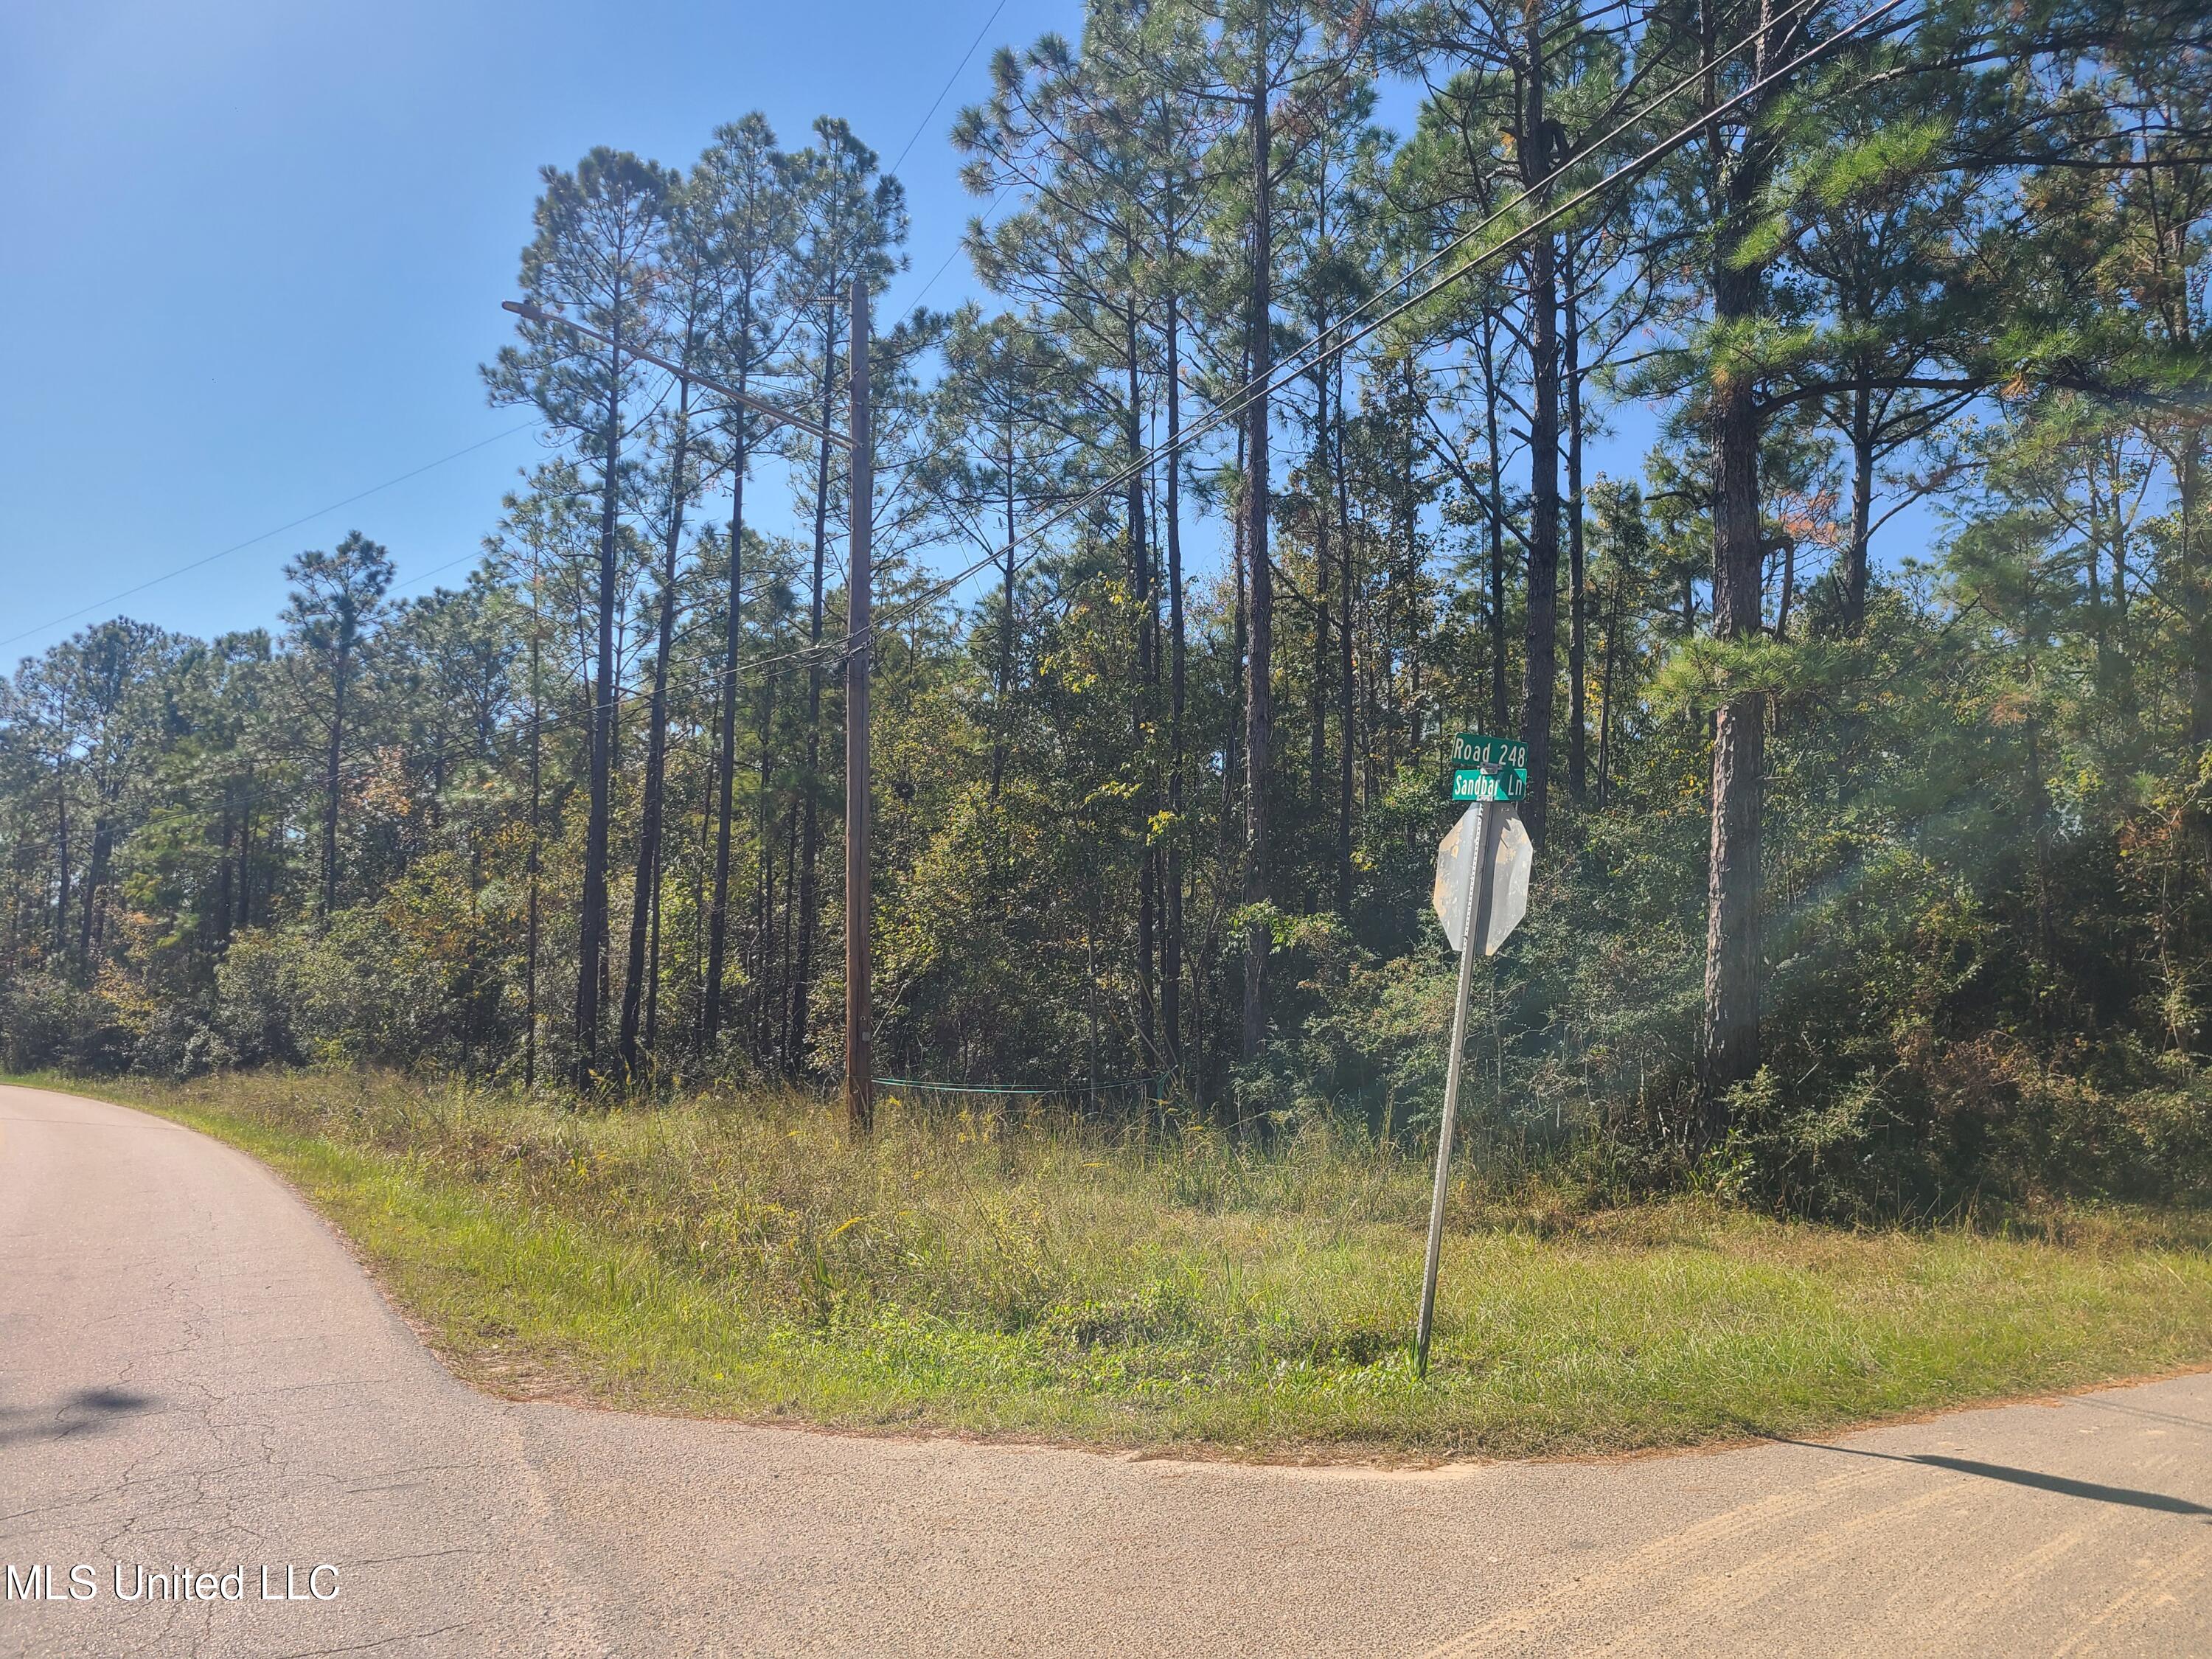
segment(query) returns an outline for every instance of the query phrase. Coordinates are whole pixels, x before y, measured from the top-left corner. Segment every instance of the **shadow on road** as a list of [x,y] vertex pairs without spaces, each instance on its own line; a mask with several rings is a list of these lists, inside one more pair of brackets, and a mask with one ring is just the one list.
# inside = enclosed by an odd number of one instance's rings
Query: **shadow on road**
[[1934,1454],[1906,1455],[1881,1452],[1866,1449],[1769,1437],[1772,1443],[1826,1452],[1940,1468],[2037,1490],[2160,1512],[2212,1517],[2212,1507],[2172,1495],[2084,1481],[2032,1470]]
[[1905,1460],[2045,1491],[2168,1513],[2212,1516],[2212,1507],[2170,1495],[2078,1480],[2038,1472],[1936,1455],[1921,1455]]
[[155,1397],[124,1388],[106,1387],[81,1389],[64,1396],[53,1406],[40,1408],[0,1407],[0,1446],[30,1441],[58,1439],[100,1431],[118,1419],[155,1409],[160,1403]]

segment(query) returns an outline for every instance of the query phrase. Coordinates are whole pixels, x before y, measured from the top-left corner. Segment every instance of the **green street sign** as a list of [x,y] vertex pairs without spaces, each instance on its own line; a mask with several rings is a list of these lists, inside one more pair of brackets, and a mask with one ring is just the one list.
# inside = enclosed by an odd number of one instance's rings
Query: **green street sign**
[[1525,768],[1515,767],[1495,770],[1459,769],[1455,772],[1450,799],[1453,803],[1516,801],[1526,797],[1528,775]]
[[1455,736],[1451,759],[1454,769],[1468,769],[1487,766],[1526,769],[1528,763],[1528,745],[1522,739],[1486,736],[1462,732]]

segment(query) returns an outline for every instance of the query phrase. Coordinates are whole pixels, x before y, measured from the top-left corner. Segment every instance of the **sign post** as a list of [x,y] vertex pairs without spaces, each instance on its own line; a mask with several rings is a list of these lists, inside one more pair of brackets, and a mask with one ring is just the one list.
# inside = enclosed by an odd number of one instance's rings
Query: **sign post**
[[[1440,846],[1433,902],[1460,957],[1415,1347],[1416,1375],[1425,1377],[1428,1366],[1451,1151],[1455,1133],[1474,958],[1494,953],[1525,913],[1532,850],[1510,801],[1519,799],[1526,788],[1526,746],[1516,741],[1462,734],[1455,744],[1452,799],[1474,802]],[[1508,844],[1510,869],[1500,872],[1500,844]]]

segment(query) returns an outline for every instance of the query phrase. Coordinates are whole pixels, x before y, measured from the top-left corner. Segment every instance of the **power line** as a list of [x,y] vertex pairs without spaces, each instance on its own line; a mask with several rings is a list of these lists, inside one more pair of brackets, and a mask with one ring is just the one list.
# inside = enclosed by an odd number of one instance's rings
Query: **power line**
[[[1452,283],[1686,143],[1717,118],[1835,47],[1905,2],[1887,0],[1692,119],[1669,135],[1401,301],[1333,344],[1321,343],[1375,303],[1372,298],[1287,355],[1283,366],[1268,376],[1255,376],[1172,441],[1161,443],[989,554],[869,623],[866,637],[904,621],[985,568],[1002,566],[1022,546],[1126,485],[1128,480],[1241,413],[1261,395],[1272,394],[1320,362],[1349,349]],[[746,679],[771,670],[785,674],[818,661],[831,665],[849,648],[854,635],[842,644],[828,640],[722,668],[702,678],[696,691],[702,696],[727,678]],[[1527,189],[1449,242],[1390,286],[1401,289],[1485,230],[1515,212],[1536,192]],[[1591,147],[1596,149],[1782,21],[1779,17],[1696,68]],[[539,729],[589,717],[643,694],[643,688],[617,687],[611,697],[556,714]],[[1814,0],[1794,0],[1780,18],[1802,9]],[[1016,562],[1025,565],[1039,549]]]
[[1005,7],[1006,0],[999,0],[933,101],[896,159],[886,171],[895,174],[920,138],[985,35]]
[[[986,34],[1005,8],[1006,0],[999,0],[921,122],[887,172],[895,174],[923,133]],[[908,316],[919,314],[922,301],[963,252],[963,243],[957,242],[916,295],[909,309]],[[980,218],[985,222],[1006,190],[1003,185],[985,208]]]
[[[927,605],[945,597],[981,570],[1003,565],[1023,542],[1046,532],[1124,485],[1131,479],[1247,409],[1258,396],[1276,392],[1322,362],[1353,346],[1450,283],[1471,272],[1483,260],[1509,250],[1515,242],[1577,207],[1595,194],[1680,146],[1706,125],[1756,92],[1826,51],[1878,16],[1895,8],[1903,0],[1887,0],[1885,4],[1864,15],[1698,118],[1670,137],[1423,290],[1405,301],[1358,331],[1323,349],[1315,350],[1334,332],[1353,321],[1380,301],[1388,289],[1379,290],[1302,345],[1290,350],[1264,386],[1257,377],[1243,385],[1182,433],[1176,444],[1160,443],[1147,450],[1139,459],[1000,548],[911,599],[884,619],[884,623],[901,622]],[[1698,64],[1664,91],[1655,95],[1585,148],[1585,154],[1598,152],[1722,63],[1819,1],[1790,0],[1790,3],[1738,41]],[[1526,204],[1540,185],[1524,190],[1409,269],[1388,287],[1402,288],[1434,268],[1453,252]],[[785,672],[827,653],[834,663],[840,653],[826,642],[755,659],[740,668],[726,667],[707,682],[711,685],[725,675],[745,676],[783,664]],[[913,310],[962,252],[957,245],[918,294]],[[1005,185],[994,194],[979,218],[984,221],[1012,185]],[[975,38],[978,42],[1003,7],[1003,0]],[[871,639],[878,623],[872,622],[866,632]],[[1315,353],[1310,362],[1302,361],[1309,351]],[[960,67],[975,49],[973,42]],[[931,114],[945,95],[941,92]]]
[[172,569],[120,592],[6,638],[0,638],[0,649],[116,603],[290,531],[538,424],[533,419],[431,461],[281,526]]
[[[730,664],[697,681],[694,694],[703,698],[727,678],[737,680],[774,667],[781,674],[816,662],[831,666],[850,653],[854,641],[907,619],[983,569],[1008,562],[1022,543],[1040,535],[1126,484],[1127,481],[1243,410],[1261,396],[1273,393],[1327,358],[1341,354],[1478,267],[1692,140],[1717,118],[1832,49],[1869,24],[1904,3],[1904,0],[1887,0],[1744,88],[1556,206],[1547,210],[1332,345],[1316,349],[1341,324],[1332,325],[1290,353],[1284,367],[1269,376],[1255,376],[1173,441],[1152,446],[1134,461],[1010,541],[1006,547],[977,561],[909,600],[879,621],[872,619],[865,629],[849,632],[842,646],[828,639],[738,665]],[[1530,187],[1484,218],[1391,285],[1402,288],[1421,272],[1434,269],[1444,257],[1525,204],[1539,187]],[[617,686],[606,699],[555,714],[549,721],[541,712],[535,716],[537,731],[617,710],[624,701],[645,695],[645,688]],[[1599,142],[1599,146],[1755,39],[1756,33],[1704,64]],[[707,747],[699,738],[668,732],[663,738],[669,750],[714,757],[719,749]],[[326,787],[337,775],[328,772],[306,787]],[[1802,9],[1813,0],[1795,0],[1783,15]],[[1372,299],[1346,315],[1347,322],[1373,303]],[[1314,354],[1310,362],[1297,362],[1310,351]],[[1036,556],[1034,550],[1016,568]],[[450,568],[459,559],[436,569]]]
[[[1510,234],[1333,344],[1322,343],[1381,300],[1380,292],[1289,353],[1270,376],[1249,379],[1170,442],[1161,442],[988,555],[976,560],[871,622],[866,636],[902,622],[944,598],[984,569],[1003,567],[1016,550],[1126,486],[1128,481],[1243,413],[1257,398],[1279,391],[1322,362],[1351,349],[1457,280],[1695,138],[1715,121],[1905,3],[1887,0],[1694,118],[1671,134]],[[1795,0],[1741,40],[1700,63],[1587,148],[1597,152],[1706,74],[1818,0]],[[848,636],[842,647],[828,640],[720,670],[704,682],[711,687],[726,674],[746,678],[763,670],[788,674],[824,656],[833,665],[857,636]],[[1401,289],[1486,230],[1512,216],[1540,187],[1525,189],[1409,270],[1389,286]],[[1018,569],[1036,557],[1037,548],[1015,562]]]
[[395,589],[413,587],[434,577],[464,563],[484,561],[489,556],[480,550],[454,558],[395,582]]
[[[909,317],[919,313],[922,301],[965,249],[965,240],[958,241],[916,295],[909,310]],[[1002,185],[977,217],[978,230],[988,228],[990,215],[1012,185]]]
[[[1243,411],[1258,398],[1279,390],[1321,362],[1354,346],[1484,263],[1583,205],[1594,197],[1690,142],[1717,118],[1832,49],[1905,1],[1887,0],[1712,107],[1630,160],[1330,346],[1321,343],[1376,302],[1379,293],[1290,353],[1270,377],[1254,377],[1172,441],[1155,446],[1070,504],[1041,521],[996,553],[975,562],[884,617],[887,623],[944,596],[981,571],[1006,563],[1022,542],[1041,535],[1127,484],[1129,480]],[[1783,13],[1733,46],[1699,65],[1590,147],[1598,149],[1701,76],[1771,30],[1781,18],[1806,8],[1814,0],[1795,0]],[[1390,287],[1404,287],[1477,235],[1516,212],[1536,193],[1533,186],[1504,204],[1411,270]]]

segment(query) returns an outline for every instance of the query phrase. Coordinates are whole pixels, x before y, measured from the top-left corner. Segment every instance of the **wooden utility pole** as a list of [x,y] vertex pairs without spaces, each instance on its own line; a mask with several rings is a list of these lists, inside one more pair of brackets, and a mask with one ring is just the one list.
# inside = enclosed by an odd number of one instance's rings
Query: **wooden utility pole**
[[[1273,568],[1268,550],[1270,415],[1267,387],[1272,374],[1272,147],[1269,106],[1267,7],[1262,3],[1255,12],[1249,129],[1252,139],[1254,200],[1249,316],[1251,383],[1259,388],[1249,404],[1244,499],[1246,562],[1249,571],[1249,651],[1246,660],[1245,827],[1244,902],[1254,906],[1269,898],[1269,824],[1267,792],[1274,719],[1272,675]],[[1264,982],[1271,940],[1267,923],[1256,921],[1247,928],[1240,1054],[1248,1060],[1256,1056],[1265,1033]]]
[[851,291],[849,550],[848,579],[846,817],[846,1099],[849,1132],[858,1137],[872,1130],[873,1103],[871,1049],[872,996],[870,818],[870,704],[872,475],[869,352],[872,325],[866,279],[855,276]]

